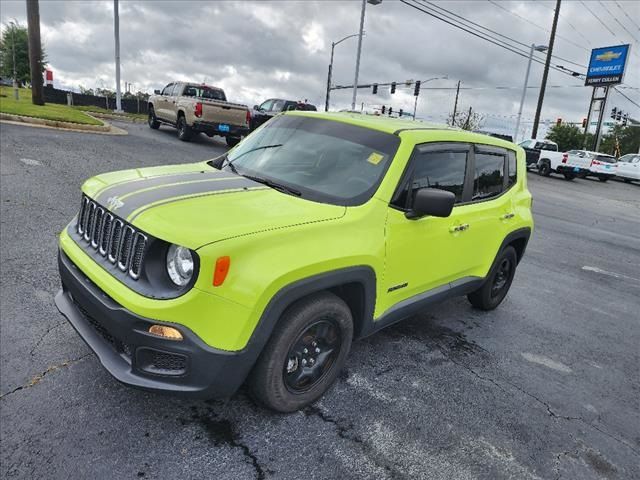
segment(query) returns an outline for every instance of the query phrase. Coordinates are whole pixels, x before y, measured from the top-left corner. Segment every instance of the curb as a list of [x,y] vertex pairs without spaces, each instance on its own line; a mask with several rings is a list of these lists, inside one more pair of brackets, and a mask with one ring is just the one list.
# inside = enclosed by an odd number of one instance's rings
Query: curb
[[132,123],[145,123],[148,121],[145,119],[139,119],[134,117],[130,117],[125,115],[109,114],[81,110],[82,112],[91,116],[95,118],[120,121]]
[[[7,123],[20,125],[24,124],[35,127],[55,129],[89,133],[93,133],[115,135],[127,135],[128,133],[124,130],[113,126],[107,122],[100,120],[103,124],[101,125],[89,125],[70,122],[51,120],[34,117],[16,115],[0,112],[0,121]],[[97,120],[99,120],[86,112],[82,112]]]

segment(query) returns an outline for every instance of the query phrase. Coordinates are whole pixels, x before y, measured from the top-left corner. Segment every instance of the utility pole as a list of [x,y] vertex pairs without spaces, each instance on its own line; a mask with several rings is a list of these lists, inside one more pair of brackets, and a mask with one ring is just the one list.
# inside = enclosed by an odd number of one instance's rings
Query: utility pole
[[455,126],[455,117],[457,112],[457,108],[459,93],[460,85],[461,81],[459,80],[457,84],[456,95],[455,99],[454,106],[451,123],[451,126]]
[[28,29],[28,46],[31,78],[32,98],[33,105],[44,105],[43,79],[42,72],[42,64],[41,60],[42,56],[40,33],[39,5],[38,0],[26,0]]
[[561,0],[556,0],[556,5],[552,27],[544,69],[541,87],[538,100],[531,138],[536,139],[545,92],[551,60],[554,44],[561,3]]
[[16,68],[15,44],[15,35],[16,23],[10,21],[11,28],[12,46],[13,68],[13,82],[14,98],[17,102],[19,99],[19,93]]
[[121,103],[120,75],[120,51],[119,28],[119,21],[118,0],[114,0],[114,25],[115,47],[116,81],[116,112],[120,113],[122,112]]

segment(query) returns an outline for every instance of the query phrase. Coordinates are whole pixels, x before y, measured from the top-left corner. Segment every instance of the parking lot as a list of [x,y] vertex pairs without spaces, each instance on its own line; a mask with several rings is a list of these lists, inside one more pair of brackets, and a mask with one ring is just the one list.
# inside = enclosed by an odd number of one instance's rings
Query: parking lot
[[255,406],[243,391],[229,400],[191,401],[129,389],[112,379],[54,306],[53,297],[59,288],[56,237],[78,209],[82,180],[103,171],[204,160],[227,150],[223,139],[200,136],[191,143],[178,142],[174,128],[151,131],[145,124],[117,124],[129,132],[127,136],[84,134],[3,124],[0,131],[1,179],[1,368],[0,395],[2,447],[0,474],[3,478],[163,478],[265,479],[412,478],[557,479],[640,478],[640,185],[579,179],[572,182],[529,174],[536,228],[509,295],[497,310],[487,313],[473,310],[464,298],[453,300],[355,344],[346,369],[333,389],[316,405],[296,414],[277,415]]

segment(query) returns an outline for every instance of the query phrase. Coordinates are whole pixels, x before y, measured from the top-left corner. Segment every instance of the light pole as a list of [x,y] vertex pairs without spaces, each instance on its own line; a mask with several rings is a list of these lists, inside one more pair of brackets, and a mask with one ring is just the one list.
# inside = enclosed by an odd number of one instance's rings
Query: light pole
[[516,142],[520,125],[523,107],[526,95],[526,91],[528,86],[528,82],[532,60],[534,51],[543,52],[549,48],[547,46],[531,44],[530,53],[527,66],[525,77],[524,84],[519,107],[513,141]]
[[355,71],[355,76],[354,80],[352,101],[351,110],[355,112],[358,83],[360,61],[362,45],[362,38],[364,34],[364,23],[366,4],[369,3],[373,5],[379,5],[383,0],[362,0],[360,24],[358,44],[357,51]]
[[114,30],[115,44],[116,88],[116,112],[122,113],[121,102],[120,75],[120,51],[119,28],[119,19],[118,0],[114,0]]
[[331,84],[332,78],[333,63],[334,55],[334,50],[335,46],[348,39],[354,37],[358,36],[360,34],[353,34],[347,36],[336,42],[332,42],[330,63],[328,69],[328,75],[326,95],[325,106],[325,111],[328,111],[329,105]]
[[13,69],[13,82],[14,98],[16,101],[19,100],[19,92],[17,80],[16,64],[15,47],[15,35],[16,23],[13,21],[10,22],[11,27],[12,47]]
[[[421,82],[421,84],[424,84],[428,82],[440,79],[448,79],[447,75],[439,77],[434,77]],[[413,119],[415,122],[416,116],[418,98],[418,94],[417,96],[416,94],[414,104]]]

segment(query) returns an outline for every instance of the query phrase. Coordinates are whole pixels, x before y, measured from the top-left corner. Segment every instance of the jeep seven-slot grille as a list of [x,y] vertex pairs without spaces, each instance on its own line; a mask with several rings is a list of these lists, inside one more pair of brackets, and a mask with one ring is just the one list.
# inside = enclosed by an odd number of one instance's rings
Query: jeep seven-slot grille
[[136,280],[139,278],[142,268],[143,258],[148,240],[147,236],[122,220],[116,217],[97,203],[83,196],[76,227],[79,236],[90,246],[97,251],[111,263],[116,265],[124,272],[128,272],[129,276]]

